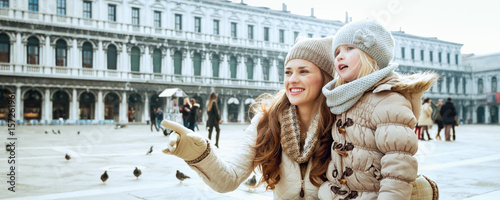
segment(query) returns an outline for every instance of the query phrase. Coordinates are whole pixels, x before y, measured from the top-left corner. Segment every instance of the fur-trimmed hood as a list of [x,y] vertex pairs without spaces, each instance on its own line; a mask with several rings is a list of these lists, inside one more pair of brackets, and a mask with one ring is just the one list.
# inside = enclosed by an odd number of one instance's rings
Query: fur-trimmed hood
[[384,79],[375,85],[374,85],[372,89],[373,93],[376,93],[384,91],[394,91],[399,93],[403,95],[407,99],[411,102],[413,114],[417,117],[420,115],[421,101],[423,93],[429,89],[435,82],[440,76],[433,72],[426,72],[409,75],[398,75],[389,77]]

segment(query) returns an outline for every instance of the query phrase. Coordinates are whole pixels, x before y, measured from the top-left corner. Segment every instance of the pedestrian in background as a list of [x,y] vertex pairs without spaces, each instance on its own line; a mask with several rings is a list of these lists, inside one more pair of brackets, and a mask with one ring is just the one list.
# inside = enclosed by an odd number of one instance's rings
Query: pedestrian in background
[[427,134],[428,140],[432,140],[429,133],[429,129],[432,125],[433,124],[432,117],[432,113],[433,111],[431,105],[432,101],[427,97],[425,97],[422,104],[420,114],[418,121],[419,128],[420,126],[421,128],[421,140],[425,140],[425,134]]
[[157,113],[156,117],[157,121],[157,131],[160,131],[160,129],[164,129],[165,128],[161,126],[161,122],[162,122],[164,117],[163,114],[164,114],[161,108],[162,107],[158,107],[157,109]]
[[435,136],[436,140],[441,140],[440,132],[443,128],[442,116],[440,112],[441,109],[444,103],[443,99],[439,99],[437,105],[433,103],[431,103],[431,105],[433,108],[433,119],[435,123],[436,123],[438,127],[437,131],[437,135]]
[[150,114],[151,132],[153,132],[153,126],[154,126],[156,131],[159,131],[157,123],[158,123],[156,119],[157,117],[157,113],[155,112],[157,112],[156,108],[153,108]]
[[220,130],[219,124],[222,122],[220,117],[218,108],[217,103],[217,96],[215,92],[212,92],[209,96],[209,101],[207,107],[207,112],[208,118],[206,126],[208,129],[209,134],[208,135],[209,140],[211,140],[211,137],[213,129],[215,128],[216,134],[216,141],[215,145],[218,149],[218,146]]
[[180,109],[181,114],[182,112],[183,125],[187,128],[189,127],[188,120],[189,122],[188,118],[191,107],[191,105],[189,99],[190,98],[184,98],[183,101],[183,105]]
[[[450,132],[456,122],[456,117],[457,117],[455,108],[451,98],[449,97],[448,97],[446,102],[441,108],[440,112],[442,116],[444,128],[445,130],[445,139],[446,141],[450,141]],[[453,131],[453,140],[455,140],[455,134]]]
[[197,118],[198,110],[200,106],[193,97],[190,100],[191,108],[188,115],[188,128],[193,131],[194,131],[194,128],[197,122]]

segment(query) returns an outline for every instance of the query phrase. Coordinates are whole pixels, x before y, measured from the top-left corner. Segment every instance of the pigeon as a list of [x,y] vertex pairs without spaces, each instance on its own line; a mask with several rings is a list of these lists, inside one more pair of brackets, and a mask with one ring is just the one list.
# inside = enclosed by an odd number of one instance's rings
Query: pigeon
[[77,133],[79,136],[80,132],[80,131],[78,131]]
[[146,155],[150,155],[153,151],[153,146],[151,146],[149,150],[146,154]]
[[257,176],[253,175],[252,178],[249,179],[244,182],[244,185],[250,189],[248,190],[253,189],[254,189],[258,187],[258,185],[256,185],[257,181],[256,182],[256,177]]
[[133,170],[133,174],[137,177],[138,180],[138,177],[142,174],[141,170],[136,167],[134,171]]
[[53,129],[52,132],[53,134],[57,134]]
[[100,179],[101,179],[104,184],[109,177],[107,173],[107,171],[106,171],[101,175]]
[[70,160],[71,159],[70,155],[66,154],[65,157],[66,160]]
[[191,177],[187,176],[178,170],[176,172],[176,178],[181,181],[181,184],[183,180]]
[[48,134],[48,131],[45,131],[45,134]]
[[61,134],[60,130],[58,130],[57,133],[60,134]]

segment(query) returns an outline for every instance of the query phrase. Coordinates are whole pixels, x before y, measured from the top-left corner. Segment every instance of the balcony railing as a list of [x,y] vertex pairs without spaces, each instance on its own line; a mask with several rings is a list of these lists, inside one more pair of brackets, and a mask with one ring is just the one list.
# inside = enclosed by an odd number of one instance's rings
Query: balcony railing
[[226,78],[222,78],[199,76],[195,76],[177,75],[157,73],[123,71],[102,69],[68,67],[52,66],[32,65],[24,64],[20,65],[18,64],[0,63],[0,74],[8,76],[28,76],[33,75],[39,77],[41,76],[49,78],[61,77],[62,74],[66,78],[74,78],[92,80],[99,80],[120,81],[127,80],[139,82],[173,83],[199,85],[203,85],[237,87],[243,87],[277,89],[283,86],[281,82],[257,80]]
[[48,24],[52,25],[85,29],[91,29],[116,33],[116,32],[132,34],[151,35],[155,37],[165,37],[169,38],[207,42],[215,44],[238,45],[244,45],[250,48],[266,49],[280,51],[284,51],[290,48],[291,44],[276,43],[272,42],[251,40],[244,38],[234,38],[229,36],[217,35],[165,28],[161,28],[145,25],[133,25],[129,23],[125,23],[96,19],[90,19],[86,18],[37,12],[8,8],[0,8],[0,19],[14,19],[24,21],[28,23],[43,24]]

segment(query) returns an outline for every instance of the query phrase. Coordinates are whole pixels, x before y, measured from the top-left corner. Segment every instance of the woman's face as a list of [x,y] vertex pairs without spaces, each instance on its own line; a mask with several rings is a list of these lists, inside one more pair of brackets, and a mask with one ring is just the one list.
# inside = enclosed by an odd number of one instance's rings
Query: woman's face
[[346,82],[350,82],[354,80],[358,77],[359,72],[361,68],[360,54],[360,50],[354,46],[348,45],[341,45],[336,49],[335,54],[334,64],[335,66],[335,70],[340,77]]
[[310,62],[306,60],[300,59],[293,59],[288,62],[285,67],[285,72],[284,83],[287,97],[292,105],[301,106],[309,106],[314,105],[315,100],[318,98],[321,93],[321,90],[323,86],[323,77],[320,70],[317,66]]

